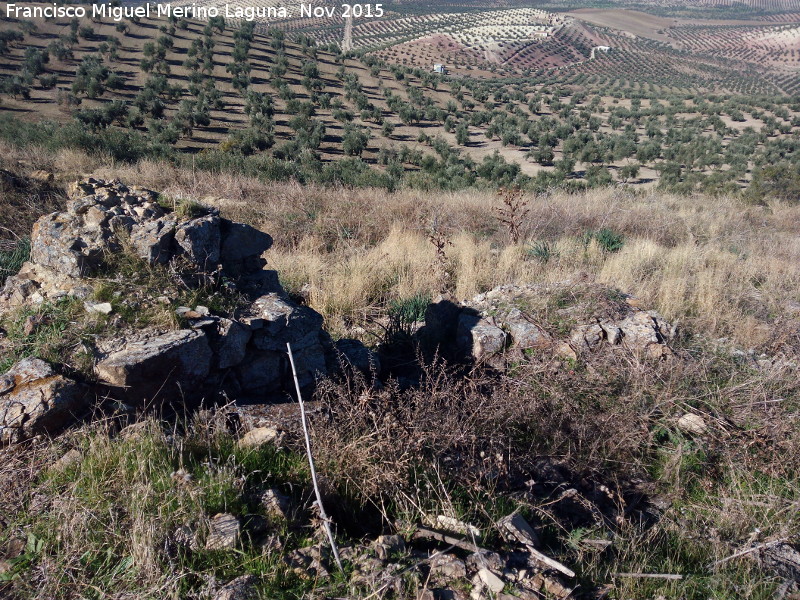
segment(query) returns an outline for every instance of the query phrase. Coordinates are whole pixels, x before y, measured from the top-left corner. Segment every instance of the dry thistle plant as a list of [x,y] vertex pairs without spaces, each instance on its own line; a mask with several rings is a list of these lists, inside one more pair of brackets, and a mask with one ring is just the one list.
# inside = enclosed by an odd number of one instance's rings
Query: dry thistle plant
[[436,264],[434,265],[439,281],[439,293],[446,293],[451,286],[452,273],[448,269],[448,258],[445,250],[447,246],[452,246],[452,243],[447,236],[442,230],[440,224],[434,219],[428,231],[428,241],[435,247],[436,253]]
[[518,188],[499,188],[498,195],[503,205],[493,209],[498,219],[508,230],[512,243],[516,245],[520,242],[522,224],[524,219],[530,211],[527,201],[524,197],[524,192]]

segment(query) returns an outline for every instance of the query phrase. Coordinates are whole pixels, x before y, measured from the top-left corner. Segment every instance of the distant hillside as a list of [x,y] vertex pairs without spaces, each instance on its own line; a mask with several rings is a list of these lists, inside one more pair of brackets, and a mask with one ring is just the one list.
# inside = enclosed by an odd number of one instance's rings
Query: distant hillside
[[[540,44],[497,43],[489,53],[500,63],[532,61],[527,77],[511,77],[467,67],[461,73],[433,74],[430,63],[443,57],[453,38],[435,36],[386,48],[376,53],[341,53],[336,44],[319,44],[309,36],[275,28],[262,33],[254,23],[234,26],[223,22],[160,21],[86,22],[57,20],[35,22],[7,21],[0,24],[1,134],[13,142],[98,149],[124,161],[152,156],[192,162],[192,168],[238,170],[268,178],[389,187],[460,188],[482,182],[545,189],[554,186],[576,188],[623,183],[639,186],[661,185],[680,191],[699,189],[715,192],[745,188],[755,176],[759,192],[791,188],[792,182],[766,168],[781,162],[793,163],[800,117],[800,105],[777,87],[708,51],[693,63],[684,52],[656,41],[637,39],[626,46],[621,33],[582,25],[578,20],[549,22],[558,31]],[[410,46],[423,61],[401,59]],[[747,91],[747,95],[714,94],[715,89]],[[63,124],[56,128],[26,126],[44,121]],[[544,13],[529,13],[544,22],[551,18]]]

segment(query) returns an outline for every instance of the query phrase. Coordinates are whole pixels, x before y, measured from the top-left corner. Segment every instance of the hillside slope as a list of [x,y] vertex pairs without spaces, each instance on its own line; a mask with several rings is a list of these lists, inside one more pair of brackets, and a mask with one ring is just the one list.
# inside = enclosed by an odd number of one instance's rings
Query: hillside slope
[[[263,35],[251,26],[233,30],[222,23],[147,21],[114,23],[57,21],[4,23],[0,70],[5,137],[18,141],[43,135],[43,130],[19,128],[26,122],[78,120],[78,129],[55,130],[46,143],[102,147],[116,156],[163,156],[175,151],[197,155],[197,164],[232,165],[242,155],[271,156],[275,161],[259,168],[270,178],[294,177],[331,182],[369,181],[381,186],[462,187],[483,180],[491,184],[518,184],[543,189],[556,185],[578,187],[624,183],[647,186],[660,182],[673,189],[734,189],[747,186],[753,175],[778,160],[796,160],[785,148],[793,147],[800,122],[800,106],[788,96],[732,96],[700,93],[710,68],[685,64],[666,46],[653,46],[648,54],[622,45],[560,73],[545,70],[536,78],[499,79],[446,76],[386,62],[373,55],[341,55],[336,48],[275,30]],[[539,52],[537,46],[511,46],[495,49],[497,60]],[[113,132],[123,129],[136,133],[122,144],[112,141]],[[581,54],[614,34],[609,32],[583,44]],[[556,55],[545,52],[530,60],[553,61]],[[757,83],[740,74],[732,82]],[[604,74],[609,68],[620,73],[614,79]],[[640,81],[641,73],[649,73],[650,83]],[[452,44],[437,37],[431,44]]]

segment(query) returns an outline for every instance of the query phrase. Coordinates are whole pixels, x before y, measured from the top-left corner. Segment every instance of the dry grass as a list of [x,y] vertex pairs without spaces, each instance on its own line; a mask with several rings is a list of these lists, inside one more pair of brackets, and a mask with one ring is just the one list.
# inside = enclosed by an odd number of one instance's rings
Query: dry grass
[[[756,373],[706,355],[683,363],[645,364],[625,356],[596,356],[572,369],[548,359],[530,361],[499,381],[474,373],[468,378],[436,367],[427,368],[419,389],[403,391],[391,386],[376,392],[353,381],[324,388],[323,398],[332,418],[315,424],[315,448],[325,471],[344,493],[373,508],[387,522],[401,529],[443,514],[477,525],[490,540],[496,536],[495,520],[517,508],[535,522],[549,554],[579,569],[583,594],[594,584],[609,585],[612,598],[649,598],[660,592],[666,598],[745,597],[768,599],[778,581],[772,572],[749,559],[709,565],[734,553],[757,531],[758,540],[795,539],[800,532],[796,509],[800,494],[796,478],[800,465],[790,449],[800,441],[795,414],[798,385],[791,372]],[[685,575],[681,583],[615,578],[617,572],[674,573]],[[687,434],[676,423],[687,411],[702,416],[709,428],[703,436]],[[613,546],[603,553],[582,540],[609,540]],[[786,397],[786,403],[758,404],[758,397]],[[660,509],[649,501],[660,497]]]
[[[222,412],[200,412],[189,422],[166,429],[165,424],[150,418],[121,433],[112,421],[99,422],[71,432],[56,442],[33,444],[27,454],[5,453],[0,476],[5,484],[0,499],[4,521],[3,546],[16,536],[35,541],[12,568],[19,576],[7,582],[0,580],[0,596],[7,598],[209,598],[222,582],[246,572],[259,575],[259,597],[272,597],[276,590],[309,587],[287,576],[287,570],[272,546],[262,547],[243,519],[242,539],[238,551],[218,552],[203,550],[211,516],[227,510],[241,517],[261,510],[251,496],[275,482],[306,485],[303,462],[290,453],[273,448],[237,449]],[[83,458],[61,467],[55,460],[70,447],[79,450]],[[278,526],[275,530],[288,546],[295,543],[296,535]],[[189,539],[181,538],[179,528],[189,528]],[[196,535],[197,545],[189,543]]]
[[[70,176],[92,166],[95,176],[119,179],[163,191],[173,197],[195,198],[220,207],[225,216],[253,224],[275,237],[275,247],[266,255],[271,267],[277,269],[290,291],[302,292],[335,330],[392,302],[419,293],[436,294],[441,281],[441,267],[427,235],[433,225],[448,238],[446,270],[453,294],[462,300],[503,283],[587,279],[615,286],[696,332],[713,338],[726,337],[742,347],[774,351],[793,332],[800,285],[800,206],[772,202],[768,207],[746,205],[739,199],[629,192],[621,189],[596,190],[580,194],[554,193],[528,198],[530,211],[520,225],[522,244],[514,245],[493,210],[500,202],[490,191],[434,192],[403,190],[393,194],[369,189],[324,188],[286,183],[266,183],[240,176],[178,169],[158,162],[145,161],[132,165],[103,166],[77,152],[65,152],[46,159],[46,154],[3,147],[7,160],[38,156],[37,168],[50,166]],[[620,252],[605,253],[593,242],[585,246],[584,234],[606,228],[625,237]],[[546,241],[554,252],[546,264],[535,258],[530,245]]]

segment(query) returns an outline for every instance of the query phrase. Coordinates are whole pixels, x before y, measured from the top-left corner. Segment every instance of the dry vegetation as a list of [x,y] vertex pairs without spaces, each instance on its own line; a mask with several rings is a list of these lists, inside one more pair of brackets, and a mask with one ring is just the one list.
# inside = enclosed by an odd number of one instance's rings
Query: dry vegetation
[[[477,370],[467,374],[436,362],[423,368],[418,389],[390,383],[376,390],[358,377],[322,385],[316,398],[324,408],[313,421],[313,441],[342,541],[387,530],[407,532],[437,513],[469,520],[495,541],[494,520],[520,509],[541,533],[547,552],[577,569],[580,597],[645,598],[770,597],[782,579],[756,554],[714,565],[754,540],[797,539],[797,412],[798,301],[800,253],[797,204],[746,205],[743,200],[610,190],[521,196],[525,209],[484,190],[449,193],[395,192],[268,183],[239,176],[186,171],[156,161],[116,166],[70,150],[56,154],[4,145],[2,166],[22,177],[38,168],[58,173],[52,189],[86,171],[218,205],[225,216],[257,225],[276,239],[267,257],[289,290],[323,313],[333,335],[358,335],[374,344],[387,310],[446,288],[461,299],[505,282],[600,282],[631,294],[684,327],[674,360],[652,364],[627,354],[599,355],[573,362],[533,353],[502,376]],[[164,431],[154,420],[136,435],[119,435],[116,418],[72,432],[58,440],[6,451],[3,458],[2,541],[28,536],[27,549],[13,563],[12,597],[105,597],[96,590],[114,590],[116,597],[201,597],[238,574],[257,573],[262,597],[368,596],[374,589],[297,578],[282,560],[286,551],[309,544],[309,484],[300,454],[302,441],[290,433],[286,449],[245,452],[236,448],[225,410],[214,416],[188,417]],[[284,544],[280,552],[253,532],[236,555],[186,549],[180,543],[179,527],[188,524],[202,536],[214,512],[260,515],[257,493],[274,484],[293,495],[300,521],[266,528]],[[618,572],[682,574],[680,582],[618,577]],[[685,413],[703,418],[706,430],[691,434],[677,424]],[[80,464],[53,467],[53,460],[72,447],[84,453]],[[499,217],[517,219],[518,244]],[[15,231],[22,236],[28,221],[22,218]]]
[[[668,41],[635,36],[623,20],[617,28],[603,27],[528,8],[452,15],[419,15],[405,23],[421,37],[388,38],[377,48],[341,53],[336,44],[317,45],[309,34],[178,21],[103,22],[55,20],[38,24],[9,21],[3,25],[0,67],[0,138],[58,148],[102,149],[122,162],[152,157],[212,170],[230,169],[275,180],[432,189],[517,184],[529,189],[602,187],[617,184],[681,191],[731,192],[748,187],[770,165],[796,166],[792,154],[800,121],[800,107],[791,95],[799,81],[792,46],[797,30],[790,17],[783,24],[729,25],[688,20],[657,34]],[[364,28],[390,27],[396,20],[364,21]],[[446,62],[450,75],[431,73],[432,62]],[[467,59],[476,59],[475,71],[454,66]],[[451,30],[449,19],[465,19],[464,29]],[[655,32],[667,19],[656,19],[649,26]],[[419,19],[432,25],[431,35],[418,25]]]
[[[527,197],[529,211],[521,225],[522,241],[514,245],[492,209],[501,203],[495,193],[472,190],[453,193],[426,193],[409,190],[390,194],[368,189],[331,189],[291,184],[267,184],[241,177],[185,172],[158,163],[144,162],[130,167],[96,168],[98,175],[135,181],[178,197],[200,198],[217,205],[232,218],[248,221],[273,235],[276,242],[268,258],[289,291],[306,296],[310,305],[324,314],[330,326],[344,334],[343,323],[357,321],[386,308],[391,301],[438,293],[440,275],[435,246],[428,239],[432,226],[445,235],[449,242],[445,250],[452,291],[458,299],[465,299],[503,283],[591,280],[615,286],[707,338],[727,337],[743,349],[780,350],[782,343],[795,344],[791,315],[796,314],[800,281],[799,207],[794,203],[775,201],[766,206],[751,206],[736,198],[713,198],[599,189],[581,194],[557,192]],[[625,238],[619,252],[605,252],[594,239],[587,243],[585,233],[606,228]],[[543,244],[550,248],[544,257],[535,249]]]

